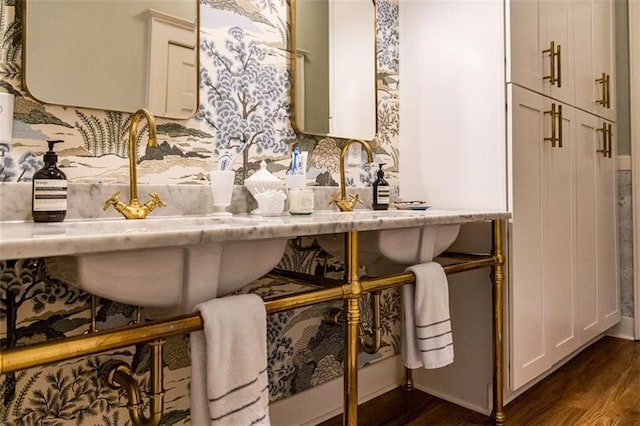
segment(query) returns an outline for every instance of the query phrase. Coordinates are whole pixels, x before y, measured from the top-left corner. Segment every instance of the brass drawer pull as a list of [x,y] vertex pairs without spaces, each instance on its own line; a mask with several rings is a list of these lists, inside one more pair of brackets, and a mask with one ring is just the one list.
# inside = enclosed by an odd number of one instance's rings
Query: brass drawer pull
[[596,129],[597,132],[602,132],[603,136],[603,149],[599,149],[595,152],[601,153],[606,158],[612,158],[612,125],[607,123],[603,123],[601,128]]
[[543,76],[543,80],[548,80],[552,85],[556,85],[559,89],[561,86],[561,45],[556,46],[554,41],[550,41],[550,48],[542,51],[543,55],[548,53],[550,57],[550,65],[551,71],[550,75]]
[[[562,105],[558,105],[556,109],[556,103],[551,103],[551,111],[545,111],[544,114],[551,114],[551,137],[545,137],[543,141],[547,141],[551,142],[552,147],[556,148],[556,143],[558,143],[558,147],[562,148],[563,144],[562,125]],[[557,117],[559,119],[557,123],[556,121]]]

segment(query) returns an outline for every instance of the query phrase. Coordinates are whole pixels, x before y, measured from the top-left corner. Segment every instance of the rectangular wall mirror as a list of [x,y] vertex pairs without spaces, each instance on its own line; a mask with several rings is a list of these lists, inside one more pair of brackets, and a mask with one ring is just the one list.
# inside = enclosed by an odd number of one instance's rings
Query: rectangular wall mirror
[[292,90],[294,127],[300,133],[369,140],[373,139],[377,131],[376,64],[376,10],[374,0],[291,0],[291,15],[293,48],[295,52],[292,59],[293,79]]
[[23,5],[23,83],[26,90],[37,100],[46,103],[127,112],[132,112],[144,106],[158,116],[183,119],[194,115],[198,106],[198,0],[146,0],[124,1],[103,0],[81,1],[55,0],[24,0]]

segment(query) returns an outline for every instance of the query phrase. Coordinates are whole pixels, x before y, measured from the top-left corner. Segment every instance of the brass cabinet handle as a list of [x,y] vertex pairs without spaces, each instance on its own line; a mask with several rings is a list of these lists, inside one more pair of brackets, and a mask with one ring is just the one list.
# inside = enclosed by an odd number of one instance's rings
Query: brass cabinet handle
[[611,108],[610,101],[610,75],[607,74],[606,77],[606,83],[605,81],[606,89],[606,108],[609,109]]
[[610,103],[610,75],[603,72],[601,78],[596,79],[595,82],[602,85],[602,99],[596,100],[596,104],[601,105],[609,110],[611,108]]
[[[558,126],[558,142],[559,148],[563,148],[563,133],[562,129],[563,127],[563,122],[562,105],[558,105],[558,119],[559,117],[557,128]],[[560,85],[557,86],[560,87]]]
[[551,71],[550,75],[543,76],[543,80],[548,80],[553,85],[557,84],[557,87],[561,87],[561,45],[556,46],[554,41],[550,41],[550,48],[542,51],[543,55],[548,53],[550,57],[550,65]]
[[601,84],[602,89],[601,93],[602,97],[602,99],[600,99],[596,100],[596,104],[601,105],[606,107],[607,103],[607,75],[603,72],[601,78],[596,79],[596,83]]
[[607,131],[608,137],[607,136],[608,141],[608,148],[607,157],[610,158],[612,157],[612,124],[611,125],[609,122]]
[[595,129],[598,132],[602,132],[603,136],[603,148],[595,152],[602,153],[605,158],[612,158],[612,124],[606,123],[606,122],[602,124],[602,128]]
[[[550,111],[545,111],[544,114],[551,114],[551,137],[545,137],[543,141],[547,141],[551,142],[552,147],[555,148],[556,146],[556,142],[558,143],[558,147],[562,148],[563,144],[562,143],[562,105],[558,105],[556,110],[556,104],[552,102]],[[559,126],[555,119],[559,118]]]
[[552,106],[551,111],[545,111],[544,114],[550,114],[551,116],[551,137],[544,137],[544,141],[550,141],[552,145],[552,147],[555,147],[556,140],[555,136],[556,132],[556,125],[555,121],[556,111],[556,107],[555,103],[552,103]]
[[550,48],[545,50],[543,50],[543,55],[547,53],[549,53],[550,57],[550,65],[551,71],[550,75],[544,76],[543,75],[543,80],[549,80],[552,85],[555,84],[556,80],[555,71],[555,42],[551,40],[550,44]]
[[[558,44],[556,53],[557,57],[556,65],[557,67],[557,86],[559,89],[562,85],[561,70],[561,46],[559,45]],[[561,110],[561,105],[560,107],[560,112]],[[562,146],[561,143],[560,146]]]
[[601,153],[605,157],[609,156],[608,155],[608,144],[607,140],[608,136],[608,132],[607,123],[603,123],[601,128],[596,129],[597,132],[602,132],[603,136],[603,148],[601,149],[596,150],[596,152]]

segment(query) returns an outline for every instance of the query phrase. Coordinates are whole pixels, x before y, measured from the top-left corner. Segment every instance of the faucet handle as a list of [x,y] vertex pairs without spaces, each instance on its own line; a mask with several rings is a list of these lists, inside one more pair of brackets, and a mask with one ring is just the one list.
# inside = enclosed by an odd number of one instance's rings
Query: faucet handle
[[118,199],[119,191],[116,191],[107,201],[106,199],[103,209],[105,212],[110,206],[114,206],[115,207],[119,201]]
[[162,201],[157,193],[154,192],[149,194],[152,203],[159,207],[165,207],[168,205]]

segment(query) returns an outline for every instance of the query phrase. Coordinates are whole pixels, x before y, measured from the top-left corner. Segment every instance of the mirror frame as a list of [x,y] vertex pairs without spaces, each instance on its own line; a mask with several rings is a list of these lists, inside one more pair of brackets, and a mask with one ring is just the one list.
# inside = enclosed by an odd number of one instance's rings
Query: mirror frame
[[[21,73],[21,87],[28,96],[34,100],[42,104],[76,108],[89,109],[112,112],[117,112],[127,114],[134,114],[138,108],[147,108],[143,105],[131,111],[127,111],[107,108],[99,106],[91,106],[59,103],[46,101],[34,95],[27,86],[26,79],[27,65],[26,61],[27,35],[28,28],[27,19],[27,12],[29,0],[15,0],[22,3],[20,10],[22,22],[21,24],[22,30],[21,40],[22,44]],[[192,115],[183,117],[177,117],[168,115],[158,114],[152,111],[153,116],[166,119],[175,120],[190,120],[198,113],[200,106],[200,10],[200,0],[193,0],[196,10],[195,18],[196,20],[195,24],[196,38],[195,42],[196,66],[196,101],[194,111]]]
[[367,142],[371,142],[376,139],[379,131],[378,112],[378,107],[377,72],[377,58],[378,50],[377,29],[378,25],[377,18],[377,0],[371,0],[374,9],[373,30],[373,67],[374,79],[373,83],[374,103],[374,134],[372,139],[366,139],[354,136],[343,136],[330,134],[316,133],[303,130],[299,127],[297,122],[296,87],[297,68],[296,63],[297,50],[296,45],[296,32],[297,26],[296,21],[296,4],[298,0],[290,0],[291,43],[290,59],[291,75],[291,121],[294,131],[300,134],[323,137],[329,137],[337,139],[355,139],[364,140]]

